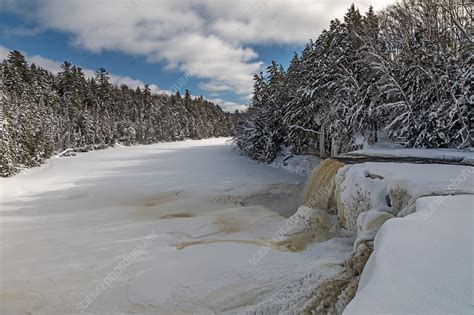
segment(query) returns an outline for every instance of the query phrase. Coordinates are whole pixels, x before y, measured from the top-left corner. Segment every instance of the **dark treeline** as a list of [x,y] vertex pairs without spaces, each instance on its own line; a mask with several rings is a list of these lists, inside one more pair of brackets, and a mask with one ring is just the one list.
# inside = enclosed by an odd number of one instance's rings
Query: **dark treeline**
[[404,143],[406,147],[442,148],[447,147],[462,148],[470,145],[468,122],[469,105],[474,102],[470,88],[473,72],[472,33],[472,2],[468,0],[412,0],[398,3],[377,14],[371,9],[363,15],[352,5],[342,21],[335,18],[315,41],[310,41],[300,55],[295,54],[287,70],[275,63],[268,67],[266,73],[255,75],[254,94],[251,107],[234,129],[234,141],[246,154],[255,159],[268,162],[273,160],[281,145],[289,145],[294,153],[304,152],[309,144],[309,138],[324,127],[342,150],[350,150],[356,135],[363,135],[369,143],[374,142],[381,131],[386,132],[393,141]]
[[56,75],[34,65],[28,65],[23,55],[17,51],[12,51],[0,65],[1,138],[0,151],[0,175],[7,176],[12,175],[22,168],[36,166],[55,153],[70,148],[85,151],[96,148],[104,148],[120,142],[127,144],[146,144],[162,141],[175,141],[187,138],[198,139],[210,137],[228,136],[232,122],[232,115],[224,113],[221,108],[202,98],[192,98],[188,90],[183,97],[179,93],[171,96],[162,94],[158,95],[152,94],[148,86],[134,90],[124,85],[119,87],[111,84],[108,74],[104,69],[98,69],[95,78],[86,78],[81,69],[66,62],[62,66],[62,71]]

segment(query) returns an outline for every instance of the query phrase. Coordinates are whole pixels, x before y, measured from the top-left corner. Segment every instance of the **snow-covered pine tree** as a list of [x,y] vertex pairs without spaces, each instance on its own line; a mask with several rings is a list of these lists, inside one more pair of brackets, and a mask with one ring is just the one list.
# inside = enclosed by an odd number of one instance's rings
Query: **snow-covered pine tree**
[[[43,69],[34,65],[29,66],[24,56],[19,51],[12,51],[0,66],[1,92],[1,140],[0,176],[10,176],[22,167],[29,167],[38,165],[56,151],[60,152],[66,149],[85,151],[95,148],[109,146],[120,140],[127,144],[179,140],[188,137],[195,138],[230,135],[230,120],[220,107],[201,98],[193,99],[188,90],[184,101],[181,96],[153,95],[149,87],[133,90],[125,86],[118,87],[111,84],[109,75],[105,69],[99,69],[95,78],[86,78],[81,69],[66,62],[62,65],[62,70],[55,76]],[[189,133],[190,121],[190,114],[197,123],[194,134]]]
[[285,129],[282,123],[284,114],[283,110],[288,99],[285,81],[285,74],[281,66],[274,62],[267,67],[266,76],[262,74],[254,76],[254,93],[251,106],[246,114],[242,115],[244,120],[233,129],[234,140],[238,147],[243,150],[246,154],[255,159],[266,162],[271,162],[276,156],[285,137]]
[[[417,0],[399,2],[376,14],[371,7],[364,17],[353,4],[349,9],[343,22],[336,19],[331,22],[328,29],[323,31],[316,41],[310,40],[300,56],[294,56],[287,71],[277,71],[275,65],[271,65],[266,74],[255,75],[254,93],[251,108],[241,116],[233,132],[234,141],[247,155],[260,160],[270,160],[275,153],[268,155],[266,150],[278,149],[281,142],[290,145],[295,153],[303,152],[313,133],[330,127],[330,136],[338,141],[344,150],[349,150],[355,135],[360,132],[372,142],[377,141],[377,132],[388,131],[393,141],[404,144],[408,147],[449,147],[460,148],[472,145],[469,127],[469,114],[474,102],[471,85],[473,75],[472,56],[472,5],[463,0]],[[276,74],[276,79],[272,85],[269,72]],[[283,118],[282,122],[274,123]]]
[[11,136],[9,131],[10,127],[8,124],[7,115],[9,115],[8,110],[8,103],[7,95],[4,83],[3,68],[6,64],[2,62],[0,73],[0,176],[6,177],[12,175],[16,172],[15,164],[16,164],[15,158],[15,154],[13,151],[13,145]]

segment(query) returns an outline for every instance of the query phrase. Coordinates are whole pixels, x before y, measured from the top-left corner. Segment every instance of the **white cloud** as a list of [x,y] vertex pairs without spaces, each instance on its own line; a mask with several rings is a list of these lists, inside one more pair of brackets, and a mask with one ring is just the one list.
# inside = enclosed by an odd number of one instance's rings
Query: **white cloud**
[[212,32],[229,41],[248,44],[253,43],[301,44],[306,42],[311,38],[317,37],[322,30],[328,26],[331,19],[338,17],[342,17],[352,3],[355,3],[364,13],[372,3],[375,9],[381,9],[395,0],[298,0],[286,1],[254,0],[232,1],[219,1],[207,0],[208,5],[206,7],[212,19],[209,28]]
[[208,100],[218,105],[225,111],[229,112],[233,112],[236,110],[243,111],[247,109],[248,107],[248,105],[241,104],[229,101],[226,101],[220,98],[214,98]]
[[395,0],[296,0],[292,1],[248,0],[219,1],[215,0],[196,1],[192,0],[126,0],[122,1],[94,0],[30,0],[0,0],[0,9],[11,11],[35,21],[39,29],[54,29],[72,34],[73,44],[93,52],[104,50],[114,50],[133,55],[142,55],[150,62],[164,61],[169,69],[177,69],[185,74],[193,76],[203,80],[202,87],[211,93],[230,91],[245,97],[252,91],[252,74],[261,70],[262,64],[258,59],[258,54],[248,45],[258,43],[301,44],[318,35],[322,29],[328,25],[330,19],[343,15],[353,1],[364,11],[372,2],[377,10]]
[[[311,38],[316,38],[323,28],[327,27],[331,18],[342,17],[353,2],[364,12],[372,3],[375,9],[380,9],[396,0],[295,0],[291,1],[271,0],[178,0],[127,0],[119,1],[99,0],[0,0],[0,11],[12,12],[34,23],[32,30],[55,30],[71,34],[71,44],[94,53],[105,50],[116,51],[135,56],[143,56],[149,62],[164,62],[166,69],[177,70],[183,73],[187,81],[191,76],[200,80],[199,86],[210,94],[219,98],[219,93],[226,92],[234,93],[244,100],[251,99],[253,74],[261,70],[264,66],[252,45],[266,43],[292,45],[305,43]],[[112,79],[117,84],[124,83],[132,87],[143,85],[141,80],[111,75]],[[51,69],[55,68],[55,62],[38,56],[31,56]],[[240,107],[245,105],[221,100],[221,104],[227,108]],[[159,91],[158,86],[153,86],[154,91]]]
[[8,55],[10,51],[9,49],[0,45],[0,60],[5,60]]
[[[33,63],[55,74],[56,74],[62,70],[61,67],[61,63],[38,55],[29,56],[22,52],[25,56],[29,64]],[[90,76],[95,72],[92,70],[84,69],[84,72],[86,76]]]
[[[28,63],[32,64],[33,63],[55,74],[61,71],[61,62],[55,61],[38,55],[34,55],[30,56],[22,52],[25,56]],[[128,76],[122,76],[113,74],[109,74],[111,83],[119,86],[123,84],[129,87],[134,89],[138,87],[142,88],[145,84],[144,82],[138,79],[134,79]],[[5,47],[0,45],[0,61],[6,58],[11,50]],[[163,93],[169,93],[169,91],[161,90],[158,86],[154,84],[149,85],[151,91],[156,94]],[[95,76],[95,70],[87,69],[83,69],[84,74],[87,78],[91,78]]]
[[200,83],[199,86],[202,89],[208,91],[212,93],[217,93],[229,90],[231,89],[230,86],[217,82],[203,82],[205,83]]

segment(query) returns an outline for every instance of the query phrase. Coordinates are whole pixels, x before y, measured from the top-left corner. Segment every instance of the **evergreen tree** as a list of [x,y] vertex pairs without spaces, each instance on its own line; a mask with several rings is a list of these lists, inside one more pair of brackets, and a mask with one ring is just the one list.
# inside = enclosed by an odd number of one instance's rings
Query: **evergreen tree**
[[472,38],[469,31],[472,27],[471,7],[465,0],[419,0],[399,2],[376,14],[371,7],[363,17],[355,6],[351,5],[342,22],[334,19],[315,41],[310,40],[300,56],[294,55],[286,72],[273,63],[264,74],[255,75],[252,105],[248,111],[240,116],[233,130],[233,138],[238,147],[253,159],[271,161],[282,143],[288,145],[295,154],[305,152],[314,142],[315,133],[321,130],[329,130],[330,136],[345,151],[351,150],[355,137],[362,134],[369,144],[376,142],[378,133],[387,131],[393,141],[409,147],[442,148],[446,147],[463,148],[472,145],[469,127],[469,109],[474,103],[471,86],[473,69],[472,62]]
[[118,87],[111,84],[109,75],[105,69],[99,69],[94,78],[86,79],[82,69],[67,62],[62,63],[62,71],[55,76],[35,65],[28,66],[24,57],[19,51],[12,51],[0,65],[1,100],[0,123],[0,176],[10,176],[22,168],[40,165],[44,159],[51,157],[54,153],[70,149],[82,151],[111,146],[120,141],[128,145],[136,143],[147,144],[159,141],[181,140],[185,138],[199,139],[204,137],[229,136],[232,120],[216,105],[201,98],[193,99],[190,92],[186,91],[184,99],[178,93],[174,96],[160,95],[153,95],[148,85],[132,90],[125,86]]

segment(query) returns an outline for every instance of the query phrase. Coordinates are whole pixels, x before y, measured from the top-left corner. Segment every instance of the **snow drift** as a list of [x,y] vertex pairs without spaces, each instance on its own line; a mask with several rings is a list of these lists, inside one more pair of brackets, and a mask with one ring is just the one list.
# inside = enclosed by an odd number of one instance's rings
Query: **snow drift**
[[383,225],[375,238],[375,249],[362,274],[356,297],[345,309],[345,314],[472,314],[473,309],[472,300],[472,249],[473,213],[474,197],[467,195],[446,196],[445,203],[427,217],[427,213],[438,197],[426,197],[418,199],[416,203],[416,212],[403,218],[392,220]]

